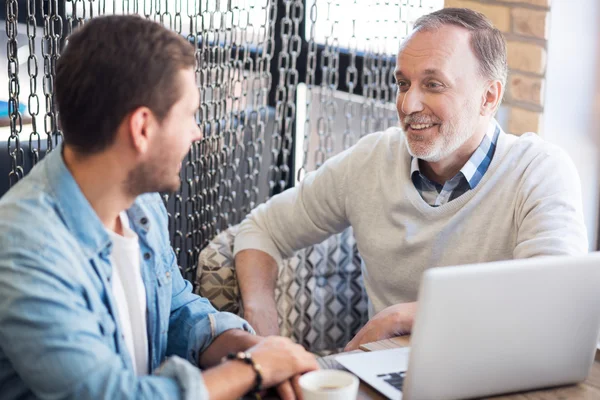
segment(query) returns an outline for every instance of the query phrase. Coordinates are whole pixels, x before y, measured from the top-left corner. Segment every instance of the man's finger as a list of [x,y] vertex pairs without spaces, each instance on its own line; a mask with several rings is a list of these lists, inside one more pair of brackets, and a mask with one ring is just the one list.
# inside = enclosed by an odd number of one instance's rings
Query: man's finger
[[289,380],[280,384],[277,388],[277,390],[279,395],[282,400],[296,400],[296,397],[294,393],[294,390]]
[[345,352],[351,351],[356,349],[357,345],[356,344],[356,337],[350,341],[346,346],[344,349]]
[[301,388],[299,382],[300,375],[297,375],[292,378],[291,382],[296,395],[297,400],[303,400],[303,397]]

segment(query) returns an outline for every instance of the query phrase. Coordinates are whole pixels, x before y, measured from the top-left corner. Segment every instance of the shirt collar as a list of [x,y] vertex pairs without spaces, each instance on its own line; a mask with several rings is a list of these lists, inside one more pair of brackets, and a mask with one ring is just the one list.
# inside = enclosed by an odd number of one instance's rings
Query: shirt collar
[[73,176],[66,166],[62,154],[63,146],[61,144],[45,157],[47,179],[48,185],[56,201],[56,205],[63,220],[68,229],[72,232],[90,259],[101,251],[106,249],[110,250],[111,242],[109,236],[97,214],[83,194]]
[[[90,259],[100,253],[108,256],[111,250],[112,242],[108,233],[92,206],[85,197],[70,171],[66,167],[62,153],[63,148],[62,144],[45,157],[44,162],[46,166],[47,182],[51,192],[56,201],[56,205],[65,224],[77,239]],[[139,197],[127,212],[132,230],[144,234],[149,230],[149,222],[144,210],[138,202]]]
[[[494,152],[499,135],[502,131],[496,120],[492,119],[484,136],[477,149],[461,169],[458,174],[462,174],[468,183],[471,189],[475,188],[483,176],[488,167]],[[413,178],[416,173],[425,178],[421,172],[419,166],[419,159],[415,157],[411,157],[411,175]]]
[[468,182],[471,189],[474,189],[480,181],[490,164],[501,129],[499,125],[495,119],[492,119],[484,136],[478,147],[460,171]]

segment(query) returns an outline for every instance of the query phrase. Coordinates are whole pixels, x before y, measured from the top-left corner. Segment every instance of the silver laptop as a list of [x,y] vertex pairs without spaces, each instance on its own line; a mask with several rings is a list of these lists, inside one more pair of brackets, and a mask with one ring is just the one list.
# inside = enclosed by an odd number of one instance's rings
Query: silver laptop
[[419,308],[413,329],[410,348],[341,355],[336,358],[338,362],[390,399],[429,400],[445,400],[471,398],[575,383],[585,380],[592,365],[600,331],[600,252],[577,257],[549,257],[452,267],[431,268],[424,273],[419,294]]

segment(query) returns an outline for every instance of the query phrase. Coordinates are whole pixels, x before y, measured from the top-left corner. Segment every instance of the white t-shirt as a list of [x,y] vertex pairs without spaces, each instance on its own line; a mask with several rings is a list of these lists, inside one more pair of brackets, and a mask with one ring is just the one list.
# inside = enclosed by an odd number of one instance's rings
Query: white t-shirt
[[130,229],[129,221],[125,212],[121,212],[120,217],[123,230],[123,237],[110,230],[108,232],[113,243],[113,251],[111,255],[111,261],[113,268],[112,288],[117,307],[125,342],[131,357],[135,371],[138,376],[148,374],[148,346],[146,310],[147,312],[146,292],[141,273],[140,247],[136,233]]

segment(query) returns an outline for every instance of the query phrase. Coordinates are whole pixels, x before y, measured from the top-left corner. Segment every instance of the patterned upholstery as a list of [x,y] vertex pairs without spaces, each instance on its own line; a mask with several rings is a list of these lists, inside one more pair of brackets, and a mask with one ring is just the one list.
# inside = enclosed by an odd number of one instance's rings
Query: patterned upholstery
[[[290,337],[313,352],[324,354],[342,349],[368,319],[367,298],[362,280],[360,260],[351,228],[342,233],[334,236],[319,244],[297,252],[293,257],[285,260],[280,271],[276,294],[276,300],[279,317],[280,332],[284,336]],[[237,225],[222,232],[200,253],[196,279],[196,291],[210,300],[217,309],[243,315],[232,253]]]

